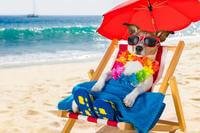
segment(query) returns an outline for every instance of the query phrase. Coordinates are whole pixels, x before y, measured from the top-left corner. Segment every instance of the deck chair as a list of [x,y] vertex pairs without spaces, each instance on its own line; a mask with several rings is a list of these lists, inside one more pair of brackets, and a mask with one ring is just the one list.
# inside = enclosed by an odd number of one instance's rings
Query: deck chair
[[[172,96],[176,113],[178,121],[179,122],[175,122],[164,120],[159,120],[153,128],[152,131],[157,131],[168,132],[172,133],[178,130],[182,132],[186,132],[186,126],[183,112],[180,98],[177,85],[176,79],[173,75],[178,62],[185,44],[184,43],[183,41],[180,41],[177,46],[166,46],[166,47],[169,51],[173,51],[174,53],[168,68],[161,84],[159,90],[159,92],[165,95],[169,85],[170,89],[171,87]],[[134,129],[131,124],[123,122],[112,121],[108,120],[93,118],[95,117],[85,116],[79,114],[68,112],[64,110],[59,110],[58,112],[58,116],[65,118],[69,118],[68,119],[62,131],[62,133],[69,133],[77,120],[81,119],[82,120],[95,123],[99,123],[105,125],[106,129],[106,126],[110,126],[115,127],[123,131],[131,130],[135,130]],[[96,71],[95,72],[92,68],[88,73],[89,77],[91,81],[94,80],[98,80],[98,79],[102,73],[106,66],[113,53],[118,46],[118,40],[113,40],[104,55],[100,63],[96,69]]]

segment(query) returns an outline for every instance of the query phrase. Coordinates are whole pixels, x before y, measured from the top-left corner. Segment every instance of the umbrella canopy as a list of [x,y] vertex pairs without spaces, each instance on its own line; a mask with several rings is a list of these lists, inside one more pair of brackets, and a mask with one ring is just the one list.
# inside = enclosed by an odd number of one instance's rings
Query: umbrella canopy
[[129,0],[117,6],[110,11],[104,14],[104,18],[102,23],[97,32],[106,37],[110,39],[119,39],[119,40],[123,39],[127,39],[129,35],[127,29],[127,27],[123,25],[124,23],[133,24],[137,26],[141,29],[145,31],[151,32],[162,31],[175,31],[180,30],[186,27],[193,22],[200,20],[200,1],[198,0]]

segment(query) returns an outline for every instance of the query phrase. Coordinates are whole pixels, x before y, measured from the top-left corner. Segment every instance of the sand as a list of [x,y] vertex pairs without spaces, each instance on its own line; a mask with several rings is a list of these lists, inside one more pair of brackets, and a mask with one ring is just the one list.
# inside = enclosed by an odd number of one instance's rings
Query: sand
[[[59,133],[62,129],[66,121],[56,116],[57,104],[59,100],[69,95],[73,86],[77,83],[89,80],[86,72],[97,65],[99,59],[96,59],[96,61],[92,61],[75,63],[67,63],[43,65],[26,66],[22,67],[4,68],[0,69],[0,133]],[[177,78],[186,121],[187,127],[187,132],[196,133],[200,132],[200,93],[200,62],[199,58],[200,54],[200,44],[188,44],[185,49],[175,73]],[[88,132],[94,133],[101,125],[90,124],[82,122],[78,122],[72,130],[73,133],[85,132],[90,133]],[[172,101],[170,98],[170,92],[169,90],[165,101],[168,105],[163,116],[161,117],[171,120],[176,120],[175,113],[173,109]]]

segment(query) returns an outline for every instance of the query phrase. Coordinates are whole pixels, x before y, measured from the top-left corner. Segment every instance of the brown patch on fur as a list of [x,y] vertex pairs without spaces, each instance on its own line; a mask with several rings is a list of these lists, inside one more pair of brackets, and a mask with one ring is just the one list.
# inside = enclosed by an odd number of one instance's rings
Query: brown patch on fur
[[159,31],[155,33],[157,37],[159,37],[161,42],[164,42],[166,39],[170,34],[174,34],[174,32],[168,31]]
[[[131,35],[134,34],[140,36],[148,36],[155,37],[160,39],[160,42],[164,42],[166,39],[170,34],[174,34],[174,32],[168,31],[163,31],[153,32],[149,32],[141,30],[138,26],[132,24],[124,23],[125,26],[127,26],[129,34]],[[159,46],[161,45],[156,45],[158,46],[152,47],[143,46],[144,50],[144,54],[147,55],[151,56],[156,54]],[[134,50],[136,46],[133,46]]]
[[124,26],[125,24],[128,28],[128,31],[130,35],[133,34],[137,34],[141,32],[148,34],[150,35],[148,36],[155,36],[160,38],[160,42],[164,42],[166,39],[170,34],[174,34],[174,32],[172,31],[162,31],[152,32],[142,31],[138,26],[131,24],[125,23]]

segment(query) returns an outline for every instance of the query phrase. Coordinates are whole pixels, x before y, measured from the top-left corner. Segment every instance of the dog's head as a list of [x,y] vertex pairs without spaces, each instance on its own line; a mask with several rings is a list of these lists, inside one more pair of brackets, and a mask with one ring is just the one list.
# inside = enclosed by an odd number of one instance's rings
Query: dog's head
[[152,32],[148,32],[140,30],[140,28],[134,25],[130,24],[124,24],[127,26],[129,34],[131,35],[129,37],[128,40],[129,47],[128,45],[129,52],[134,53],[138,55],[145,56],[143,55],[150,56],[154,56],[156,54],[157,50],[160,45],[161,42],[165,41],[169,34],[173,34],[173,32],[166,31]]

